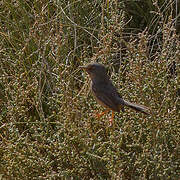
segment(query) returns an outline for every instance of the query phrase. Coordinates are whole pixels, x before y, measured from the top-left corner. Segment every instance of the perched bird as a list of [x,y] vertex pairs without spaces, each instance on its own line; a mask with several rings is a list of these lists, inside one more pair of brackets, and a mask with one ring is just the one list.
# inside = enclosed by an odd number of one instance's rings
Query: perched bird
[[101,64],[97,63],[91,63],[85,66],[80,66],[80,68],[84,69],[89,75],[91,79],[92,83],[91,84],[91,89],[94,96],[98,103],[105,107],[107,110],[99,115],[97,116],[99,117],[103,115],[105,113],[111,110],[112,110],[112,118],[110,121],[111,124],[114,117],[114,112],[120,112],[120,109],[124,111],[124,106],[130,107],[131,108],[137,111],[145,114],[149,114],[149,108],[148,108],[144,106],[129,102],[125,100],[121,97],[107,74],[107,72],[105,66]]

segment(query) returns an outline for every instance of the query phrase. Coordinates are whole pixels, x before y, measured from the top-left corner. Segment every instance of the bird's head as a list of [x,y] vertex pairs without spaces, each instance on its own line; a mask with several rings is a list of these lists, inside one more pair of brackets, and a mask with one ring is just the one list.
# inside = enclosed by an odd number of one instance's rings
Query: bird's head
[[80,68],[84,69],[90,76],[92,80],[97,79],[97,80],[101,79],[105,79],[109,76],[107,76],[107,72],[105,66],[101,64],[97,63],[91,63],[89,64],[85,65],[87,66],[80,66]]

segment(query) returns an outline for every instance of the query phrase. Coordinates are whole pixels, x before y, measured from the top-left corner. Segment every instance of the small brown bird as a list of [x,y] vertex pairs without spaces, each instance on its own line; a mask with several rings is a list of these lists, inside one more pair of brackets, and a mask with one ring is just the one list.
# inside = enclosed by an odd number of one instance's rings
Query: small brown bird
[[111,110],[112,110],[112,119],[110,120],[110,124],[114,118],[114,111],[119,113],[121,108],[123,112],[124,110],[124,106],[130,107],[131,108],[137,111],[145,114],[149,114],[149,108],[148,108],[144,106],[132,103],[125,100],[121,97],[112,83],[112,82],[107,74],[107,72],[105,66],[101,64],[97,63],[91,63],[85,66],[80,66],[80,68],[84,69],[89,75],[91,79],[92,82],[91,85],[92,92],[98,103],[107,108],[107,110],[99,115],[97,116],[99,117],[108,112]]

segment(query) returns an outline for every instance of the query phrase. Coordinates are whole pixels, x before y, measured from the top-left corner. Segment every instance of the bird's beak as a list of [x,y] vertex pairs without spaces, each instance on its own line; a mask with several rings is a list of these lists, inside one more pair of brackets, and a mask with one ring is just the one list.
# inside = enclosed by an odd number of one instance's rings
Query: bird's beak
[[87,66],[79,66],[79,68],[86,70],[87,70]]

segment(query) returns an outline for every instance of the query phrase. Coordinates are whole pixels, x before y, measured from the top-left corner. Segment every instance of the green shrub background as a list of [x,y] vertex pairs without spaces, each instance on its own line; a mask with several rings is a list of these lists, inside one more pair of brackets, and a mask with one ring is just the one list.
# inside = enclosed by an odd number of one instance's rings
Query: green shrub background
[[[0,163],[0,177],[6,179],[150,179],[179,179],[180,169],[179,147],[180,137],[180,51],[179,30],[180,20],[179,16],[180,2],[171,0],[151,1],[141,1],[96,0],[92,1],[84,0],[13,0],[1,0],[0,5]],[[110,113],[98,119],[93,115],[105,109],[96,103],[90,92],[88,75],[77,67],[95,61],[106,65],[110,76],[122,96],[127,100],[145,105],[151,108],[152,114],[148,117],[126,108],[124,112],[117,113],[112,127],[108,127]]]

